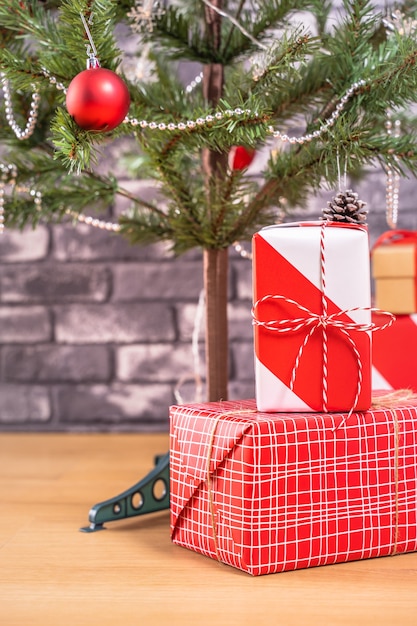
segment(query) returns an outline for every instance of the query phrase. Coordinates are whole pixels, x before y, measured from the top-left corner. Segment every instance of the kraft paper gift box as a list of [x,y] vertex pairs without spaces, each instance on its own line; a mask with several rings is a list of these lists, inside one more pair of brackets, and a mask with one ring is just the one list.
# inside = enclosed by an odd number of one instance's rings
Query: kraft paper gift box
[[360,414],[258,413],[254,399],[241,402],[210,403],[171,407],[170,448],[171,536],[174,543],[254,575],[258,575],[395,554],[417,550],[417,407],[414,399],[394,408],[376,408]]
[[382,234],[374,245],[372,252],[372,272],[375,283],[375,307],[397,314],[407,314],[417,312],[417,233],[412,231],[401,231],[393,230]]
[[254,326],[256,398],[259,411],[334,411],[365,410],[369,408],[371,399],[371,337],[366,328],[371,321],[370,266],[368,232],[365,226],[317,222],[302,222],[264,228],[253,237]]
[[[417,314],[410,315],[397,315],[393,324],[382,332],[373,333],[372,362],[372,385],[374,389],[409,389],[417,393]],[[380,324],[382,320],[380,315],[373,313],[372,318],[376,324]]]

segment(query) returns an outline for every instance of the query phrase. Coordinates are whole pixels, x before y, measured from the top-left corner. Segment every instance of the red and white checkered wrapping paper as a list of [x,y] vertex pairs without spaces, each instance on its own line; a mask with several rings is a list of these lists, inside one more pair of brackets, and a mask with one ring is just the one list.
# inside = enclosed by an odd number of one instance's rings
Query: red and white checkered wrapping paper
[[171,534],[173,542],[254,575],[260,575],[417,550],[416,510],[417,506],[417,405],[409,400],[406,406],[354,413],[346,420],[346,414],[284,414],[256,412],[255,400],[174,406],[171,410],[170,488],[171,492]]
[[[348,411],[352,408],[363,410],[369,409],[371,398],[371,334],[352,328],[371,323],[371,311],[369,244],[366,227],[356,225],[316,222],[299,222],[264,228],[253,236],[253,269],[256,396],[258,409],[262,411]],[[267,320],[275,321],[276,327],[273,331],[261,324]],[[340,322],[351,326],[346,332],[336,325]],[[283,320],[287,320],[288,332],[282,332]],[[294,320],[300,318],[302,323],[295,325]]]

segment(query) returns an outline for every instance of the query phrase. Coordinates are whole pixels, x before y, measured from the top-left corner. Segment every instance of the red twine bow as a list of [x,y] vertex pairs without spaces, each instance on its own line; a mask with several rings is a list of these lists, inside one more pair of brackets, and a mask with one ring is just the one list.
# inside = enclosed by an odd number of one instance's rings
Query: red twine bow
[[[349,333],[353,331],[370,332],[387,329],[395,320],[395,316],[391,313],[368,307],[356,307],[328,315],[321,315],[313,312],[299,303],[282,295],[266,295],[257,301],[252,308],[253,324],[264,328],[269,331],[281,333],[296,332],[303,329],[308,331],[300,347],[293,366],[289,388],[293,391],[297,372],[304,350],[313,333],[321,328],[323,332],[323,386],[323,408],[326,412],[327,398],[327,338],[326,327],[337,328],[347,340],[357,360],[358,368],[358,377],[356,395],[350,411],[348,417],[352,414],[360,395],[362,383],[362,365],[360,355],[355,342]],[[305,313],[303,317],[262,321],[258,315],[258,307],[263,303],[271,300],[282,300],[297,307],[300,312]],[[388,318],[387,324],[378,325],[373,322],[360,324],[352,321],[346,321],[340,318],[345,315],[357,311],[365,311],[376,312]]]

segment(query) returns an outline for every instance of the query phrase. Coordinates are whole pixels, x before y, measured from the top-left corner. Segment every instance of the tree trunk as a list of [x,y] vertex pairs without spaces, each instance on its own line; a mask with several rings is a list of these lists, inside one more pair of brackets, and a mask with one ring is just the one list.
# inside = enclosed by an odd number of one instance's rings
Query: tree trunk
[[228,328],[227,303],[228,279],[228,249],[205,249],[204,254],[204,282],[206,305],[206,355],[207,397],[208,401],[226,400],[228,396]]
[[[206,339],[206,359],[207,401],[227,400],[228,395],[228,330],[227,307],[228,273],[228,249],[204,249],[204,280],[206,311],[205,335]],[[223,93],[224,77],[224,67],[220,64],[208,64],[203,69],[203,94],[206,101],[211,107],[216,108]],[[207,185],[207,191],[209,195],[209,182],[215,186],[218,179],[221,186],[227,167],[227,154],[222,154],[218,152],[204,149],[202,155],[202,163]],[[221,42],[221,17],[218,12],[209,7],[205,7],[205,22],[208,36],[214,49],[219,50]],[[222,0],[211,0],[212,6],[222,9]]]

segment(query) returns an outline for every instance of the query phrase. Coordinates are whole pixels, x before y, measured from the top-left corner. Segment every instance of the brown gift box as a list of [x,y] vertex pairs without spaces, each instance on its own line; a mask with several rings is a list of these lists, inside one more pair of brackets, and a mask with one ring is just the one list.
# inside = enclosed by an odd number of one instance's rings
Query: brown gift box
[[375,306],[380,309],[389,311],[395,314],[409,314],[417,312],[417,278],[416,274],[417,258],[417,233],[410,231],[389,231],[380,237],[373,248],[372,257],[373,278],[375,279]]

